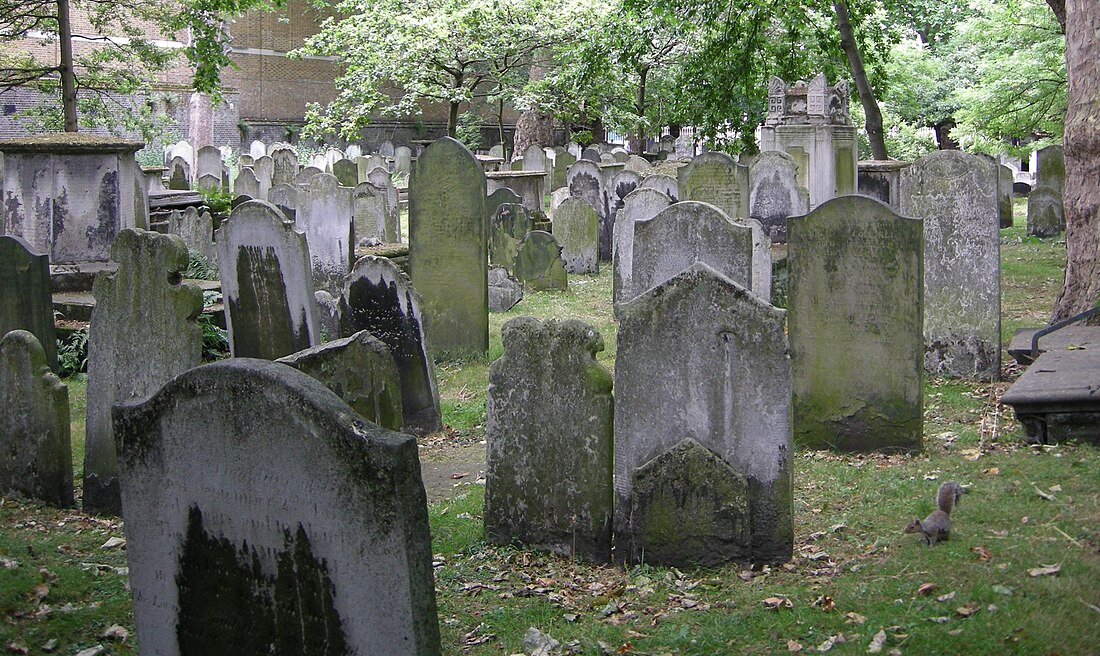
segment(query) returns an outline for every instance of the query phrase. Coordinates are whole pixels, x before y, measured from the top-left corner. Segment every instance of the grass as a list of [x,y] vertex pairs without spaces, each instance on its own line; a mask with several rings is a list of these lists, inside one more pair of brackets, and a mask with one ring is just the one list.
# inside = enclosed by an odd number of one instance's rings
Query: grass
[[[510,546],[487,545],[481,532],[483,490],[476,484],[460,487],[460,495],[430,507],[440,625],[446,654],[510,654],[524,651],[522,639],[531,626],[583,654],[774,654],[800,645],[804,653],[829,645],[833,653],[864,653],[880,630],[885,640],[884,654],[1096,654],[1100,631],[1100,449],[1088,446],[1027,447],[1020,427],[997,401],[1007,385],[932,379],[925,384],[925,451],[918,455],[843,456],[808,450],[795,454],[795,557],[788,565],[750,569],[736,566],[689,571],[652,566],[593,565]],[[101,638],[113,623],[133,630],[123,550],[100,548],[109,537],[122,537],[121,524],[6,498],[0,505],[0,649],[44,655],[43,645],[57,639],[55,654],[71,654],[100,643],[112,654],[136,654],[136,641]],[[531,293],[512,312],[490,315],[490,353],[484,360],[436,364],[445,422],[453,429],[447,438],[467,443],[484,438],[487,364],[501,354],[500,327],[518,315],[582,319],[599,329],[607,346],[597,359],[611,369],[615,352],[615,325],[610,313],[610,269],[597,276],[572,276],[567,293]],[[1005,345],[1015,326],[1044,325],[1061,281],[1065,245],[1058,240],[1027,239],[1022,227],[1002,231],[1002,284]],[[932,549],[900,531],[906,521],[930,513],[937,484],[951,478],[972,486],[954,514],[953,539]],[[69,379],[77,481],[82,461],[85,380]],[[1058,564],[1056,574],[1031,576],[1029,570]],[[431,458],[434,447],[426,443],[421,453]]]

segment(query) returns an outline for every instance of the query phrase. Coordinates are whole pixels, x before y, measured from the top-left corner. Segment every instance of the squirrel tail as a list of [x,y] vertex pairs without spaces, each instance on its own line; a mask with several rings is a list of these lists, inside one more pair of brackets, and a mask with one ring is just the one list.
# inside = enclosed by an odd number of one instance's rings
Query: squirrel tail
[[947,481],[940,485],[937,495],[937,508],[947,514],[950,514],[952,510],[958,503],[962,494],[966,493],[966,489],[954,481]]

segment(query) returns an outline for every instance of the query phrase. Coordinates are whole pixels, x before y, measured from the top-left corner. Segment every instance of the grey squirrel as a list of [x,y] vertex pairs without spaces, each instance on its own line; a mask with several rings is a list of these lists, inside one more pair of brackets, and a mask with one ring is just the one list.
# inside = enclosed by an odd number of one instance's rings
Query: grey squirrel
[[948,540],[951,526],[949,514],[959,501],[962,494],[966,493],[966,489],[954,481],[947,481],[940,485],[937,495],[937,510],[934,511],[923,520],[915,519],[905,527],[904,533],[920,533],[924,542],[930,546],[941,540]]

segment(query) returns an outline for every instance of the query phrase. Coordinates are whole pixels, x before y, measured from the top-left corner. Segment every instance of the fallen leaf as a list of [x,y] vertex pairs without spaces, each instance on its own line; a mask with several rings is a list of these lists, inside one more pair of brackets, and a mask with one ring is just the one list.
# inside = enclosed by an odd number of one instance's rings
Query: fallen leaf
[[991,588],[993,592],[1004,595],[1009,596],[1013,594],[1014,588],[998,584],[994,584]]
[[790,599],[783,597],[771,596],[760,601],[768,608],[776,609],[782,607],[788,608],[793,608],[793,603]]
[[930,621],[939,624],[943,624],[950,621],[950,617],[939,616],[941,617],[933,617],[927,619]]
[[563,618],[568,622],[574,622],[578,619],[578,615],[574,613],[567,613],[563,614]]
[[632,643],[628,642],[619,646],[615,651],[616,654],[625,654],[629,653],[633,651],[633,647]]
[[963,606],[955,609],[958,615],[965,618],[974,615],[979,609],[978,604],[972,602],[966,604]]
[[19,567],[19,562],[15,560],[4,557],[0,557],[0,568],[9,569],[15,569]]
[[1027,516],[1025,516],[1021,518],[1021,523],[1023,524],[1027,524],[1029,521],[1029,517]]
[[854,612],[849,612],[845,614],[846,619],[846,623],[852,623],[860,625],[864,624],[866,620],[866,617],[858,613]]
[[747,582],[752,580],[754,577],[754,573],[750,570],[743,570],[737,575],[740,579]]
[[832,611],[835,607],[835,602],[831,596],[827,595],[823,595],[813,601],[811,605],[820,608],[825,611]]
[[834,645],[845,643],[845,638],[842,633],[831,637],[817,647],[817,651],[822,653],[830,651]]
[[110,549],[122,547],[125,547],[126,543],[126,540],[121,538],[115,537],[111,537],[106,542],[101,545],[100,549]]
[[937,587],[935,583],[928,582],[921,585],[918,589],[917,594],[920,596],[927,596]]
[[58,641],[56,638],[52,638],[42,645],[42,650],[48,653],[52,652],[56,650],[58,645]]
[[1028,572],[1029,576],[1034,577],[1053,575],[1056,575],[1060,570],[1060,563],[1055,565],[1044,566],[1037,568],[1029,569]]
[[450,478],[453,480],[459,480],[466,477],[469,473],[456,473],[458,472],[450,474]]
[[793,640],[787,640],[787,646],[788,652],[793,653],[800,653],[803,649],[803,645]]
[[989,475],[998,475],[1000,472],[999,468],[995,467],[991,467],[982,470],[982,473]]
[[29,654],[29,648],[21,643],[13,641],[6,644],[6,648],[10,653],[25,655]]
[[991,552],[986,548],[982,546],[976,546],[971,548],[971,551],[977,554],[979,561],[988,561],[991,557]]
[[125,641],[129,638],[128,630],[120,625],[114,624],[104,631],[99,637],[110,640]]
[[952,592],[942,595],[936,598],[936,601],[941,603],[949,601],[954,599],[956,595],[956,591],[952,591]]
[[1049,491],[1052,492],[1061,492],[1062,490],[1062,486],[1058,484],[1057,484],[1050,486]]
[[846,525],[841,523],[831,526],[828,530],[833,533],[841,532],[847,529]]
[[90,648],[80,651],[74,656],[100,656],[106,653],[106,649],[101,645],[96,645]]
[[870,653],[880,653],[885,643],[887,636],[884,630],[880,629],[873,637],[869,645],[867,652]]
[[949,630],[948,633],[949,635],[956,636],[960,635],[963,631],[962,627],[957,629]]
[[1033,484],[1033,488],[1040,497],[1046,500],[1054,501],[1057,499],[1053,495],[1045,492],[1040,489],[1037,485]]
[[33,603],[36,604],[40,603],[49,593],[50,589],[46,584],[39,584],[34,587],[34,593],[33,595],[34,599]]

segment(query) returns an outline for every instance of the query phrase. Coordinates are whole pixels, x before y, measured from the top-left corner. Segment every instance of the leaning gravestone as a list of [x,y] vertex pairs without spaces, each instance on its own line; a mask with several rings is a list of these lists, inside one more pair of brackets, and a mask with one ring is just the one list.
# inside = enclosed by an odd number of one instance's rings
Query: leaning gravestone
[[426,343],[419,297],[406,275],[388,258],[370,256],[360,259],[346,279],[341,305],[341,334],[350,335],[365,329],[388,347],[399,372],[405,433],[428,434],[439,430],[441,426],[439,399],[433,365]]
[[940,151],[924,156],[900,174],[901,215],[924,220],[924,329],[926,370],[933,374],[997,380],[1000,372],[1000,283],[998,178],[993,165],[976,156],[956,151]]
[[98,273],[92,291],[96,302],[89,331],[86,439],[83,486],[83,509],[90,514],[121,514],[118,481],[118,467],[111,421],[111,409],[114,404],[148,396],[167,381],[201,363],[202,335],[197,319],[204,305],[199,287],[180,283],[189,261],[186,246],[180,237],[133,229],[120,231],[111,246],[111,259],[119,264],[117,271]]
[[679,198],[679,189],[677,179],[673,176],[661,174],[654,174],[642,178],[638,188],[651,188],[660,191],[668,196],[672,202],[676,202]]
[[798,164],[792,156],[780,151],[765,151],[760,154],[750,168],[749,217],[760,222],[765,232],[773,242],[781,243],[787,241],[787,219],[793,216],[799,216],[809,212],[809,197],[807,192],[797,186]]
[[250,201],[234,209],[228,221],[217,233],[218,260],[230,347],[234,357],[276,359],[318,344],[320,340],[311,270],[309,251],[304,234],[295,230],[276,207],[263,201]]
[[552,226],[553,235],[561,246],[565,269],[569,273],[599,273],[598,249],[599,229],[599,217],[589,203],[581,198],[569,197],[556,209]]
[[0,341],[0,494],[19,493],[57,507],[73,506],[73,476],[70,434],[70,419],[67,388],[49,368],[42,345],[32,333],[17,329],[5,333]]
[[502,203],[496,209],[495,213],[490,217],[489,228],[489,260],[491,265],[502,266],[510,270],[518,252],[520,243],[527,234],[533,229],[534,225],[525,207],[518,203]]
[[705,202],[716,206],[731,218],[747,218],[749,214],[749,183],[748,167],[734,162],[732,158],[724,153],[712,151],[696,156],[689,164],[678,169],[679,199]]
[[550,320],[543,322],[528,316],[511,320],[502,327],[503,355],[490,366],[487,400],[486,447],[485,530],[488,541],[508,545],[516,541],[539,549],[605,563],[611,559],[613,402],[611,374],[594,358],[605,347],[600,333],[584,322]]
[[350,160],[346,159],[339,159],[332,164],[332,172],[339,182],[340,185],[346,187],[355,187],[359,184],[358,179],[358,168],[356,164]]
[[385,226],[387,218],[387,200],[384,191],[377,188],[368,182],[364,182],[354,188],[352,195],[354,218],[354,233],[357,244],[367,240],[385,241]]
[[1041,185],[1033,188],[1027,199],[1027,236],[1052,237],[1062,232],[1065,226],[1063,201],[1061,193],[1050,187]]
[[120,406],[116,415],[129,569],[136,632],[144,652],[175,656],[191,654],[380,654],[435,655],[440,654],[427,509],[415,440],[367,423],[321,383],[280,363],[235,359],[197,368],[173,380],[149,399]]
[[784,328],[785,314],[701,262],[621,307],[615,374],[615,536],[618,559],[672,566],[713,565],[729,562],[779,563],[791,559],[793,547],[790,405],[790,372]]
[[237,196],[247,196],[252,199],[261,199],[260,186],[258,178],[253,169],[249,168],[241,168],[233,183],[233,193]]
[[298,155],[296,151],[291,148],[278,148],[269,153],[272,160],[272,186],[283,184],[289,185],[293,184],[298,172],[299,164]]
[[613,224],[609,224],[608,203],[608,195],[605,189],[602,172],[597,164],[585,159],[581,159],[571,166],[567,174],[567,185],[571,196],[585,200],[593,207],[599,218],[601,239],[600,244],[599,257],[603,260],[611,260],[611,243],[605,244],[602,239],[605,231],[613,232]]
[[52,290],[48,255],[32,252],[30,245],[19,236],[0,236],[0,337],[14,330],[26,330],[35,336],[43,348],[47,364],[54,373],[58,371],[56,336],[53,313]]
[[403,425],[400,377],[389,348],[365,329],[349,337],[328,342],[276,360],[306,373],[333,391],[362,417],[389,430],[400,431]]
[[624,200],[624,207],[618,212],[615,228],[615,242],[613,264],[613,307],[616,315],[621,304],[639,295],[645,289],[635,289],[632,271],[634,243],[634,227],[637,222],[650,220],[671,204],[669,197],[664,193],[655,189],[642,187],[629,194]]
[[520,302],[524,296],[522,284],[510,275],[505,267],[490,266],[488,274],[488,288],[489,310],[493,312],[506,312]]
[[922,443],[922,380],[924,354],[921,313],[923,290],[923,228],[919,220],[898,217],[887,205],[863,196],[844,196],[826,202],[808,215],[794,218],[788,223],[789,319],[793,404],[792,422],[796,444],[813,449],[827,448],[843,451],[919,451]]
[[409,218],[410,226],[409,268],[413,283],[421,296],[432,348],[446,356],[484,354],[488,348],[487,266],[486,181],[481,165],[459,141],[446,137],[432,143],[416,161],[409,185]]
[[295,223],[306,235],[312,264],[314,289],[337,292],[342,286],[353,259],[354,245],[354,213],[352,201],[352,189],[340,186],[336,177],[330,174],[320,174],[313,176],[299,191]]
[[550,233],[538,230],[529,231],[519,246],[513,268],[514,275],[526,288],[538,291],[557,290],[567,290],[568,281],[561,255],[561,247]]
[[399,193],[388,171],[380,166],[369,169],[366,175],[366,181],[383,191],[386,199],[384,232],[381,238],[386,243],[401,243]]

